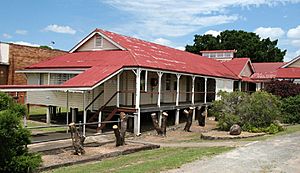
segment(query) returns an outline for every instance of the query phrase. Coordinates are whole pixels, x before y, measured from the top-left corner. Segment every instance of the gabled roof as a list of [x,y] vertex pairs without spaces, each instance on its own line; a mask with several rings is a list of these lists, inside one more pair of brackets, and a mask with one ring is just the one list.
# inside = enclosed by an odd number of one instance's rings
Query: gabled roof
[[241,75],[244,70],[248,64],[249,64],[252,71],[253,72],[255,71],[250,60],[250,58],[233,58],[233,59],[225,61],[221,61],[227,68],[233,72],[236,76],[241,77]]
[[277,72],[278,69],[285,64],[287,64],[284,62],[267,62],[263,63],[252,63],[254,68],[256,72],[250,77],[253,79],[261,79],[261,80],[265,79],[269,79],[276,78]]
[[300,59],[300,55],[296,57],[287,63],[282,66],[281,68],[285,68],[289,66]]
[[[60,68],[88,68],[87,70],[64,83],[63,85],[72,85],[90,87],[95,85],[106,78],[110,75],[124,67],[140,67],[161,70],[185,73],[223,78],[238,79],[237,76],[224,66],[224,64],[216,60],[204,57],[198,55],[153,43],[130,37],[117,34],[112,32],[97,29],[92,33],[99,33],[109,40],[113,41],[116,44],[125,49],[126,50],[105,50],[82,52],[76,52],[61,56],[56,57],[48,61],[45,61],[31,66],[25,69]],[[81,45],[85,43],[81,41]]]

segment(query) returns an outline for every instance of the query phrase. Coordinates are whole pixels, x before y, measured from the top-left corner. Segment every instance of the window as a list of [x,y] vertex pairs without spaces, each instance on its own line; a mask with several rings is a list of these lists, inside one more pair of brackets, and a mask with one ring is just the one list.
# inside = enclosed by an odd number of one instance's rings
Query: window
[[71,78],[75,76],[75,74],[50,74],[50,84],[61,84],[65,82]]
[[40,85],[48,84],[46,83],[48,82],[44,79],[47,77],[47,74],[41,73],[40,76]]
[[103,43],[103,38],[101,37],[103,36],[97,35],[95,37],[95,48],[97,48],[102,47]]

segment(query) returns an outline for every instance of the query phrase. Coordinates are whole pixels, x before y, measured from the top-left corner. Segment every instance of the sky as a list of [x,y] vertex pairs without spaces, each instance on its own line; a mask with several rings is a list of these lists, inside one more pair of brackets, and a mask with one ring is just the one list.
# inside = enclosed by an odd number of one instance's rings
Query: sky
[[300,0],[38,0],[0,0],[0,41],[35,46],[46,45],[54,48],[68,51],[86,36],[96,28],[99,28],[157,43],[183,50],[187,44],[193,44],[194,34],[201,34],[199,35],[207,34],[218,35],[221,31],[228,30],[241,30],[257,33],[261,38],[265,38],[269,37],[273,40],[278,39],[278,47],[283,50],[288,50],[284,60],[288,61],[300,54]]

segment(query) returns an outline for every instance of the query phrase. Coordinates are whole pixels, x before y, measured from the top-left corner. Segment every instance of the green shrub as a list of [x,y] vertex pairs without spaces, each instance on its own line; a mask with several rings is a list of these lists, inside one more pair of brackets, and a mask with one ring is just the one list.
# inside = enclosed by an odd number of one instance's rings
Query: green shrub
[[[222,92],[220,94],[222,100],[214,101],[211,111],[217,117],[218,121],[218,126],[220,130],[229,130],[232,124],[236,124],[240,125],[243,130],[251,132],[258,132],[267,131],[266,129],[276,120],[280,117],[281,113],[280,106],[281,108],[281,103],[278,97],[263,91],[262,91],[251,94],[252,95],[240,92],[230,92],[232,93]],[[270,127],[270,131],[274,130],[272,125],[272,127]]]
[[241,104],[237,109],[240,114],[242,123],[244,124],[247,123],[255,127],[267,127],[281,116],[281,102],[279,98],[269,93],[263,91],[259,91],[252,94],[247,98],[249,99],[244,100]]
[[219,118],[218,122],[217,127],[222,130],[229,131],[232,125],[236,124],[240,124],[240,117],[235,115],[225,114],[220,117]]
[[6,94],[1,92],[0,93],[0,111],[8,109],[12,106],[13,102],[12,98]]
[[238,108],[243,100],[247,99],[248,95],[246,93],[238,91],[229,93],[227,92],[220,91],[218,94],[222,99],[221,100],[217,100],[213,102],[212,107],[209,111],[209,114],[216,117],[216,119],[221,120],[225,118],[227,119],[232,117],[233,119],[234,120],[229,120],[232,122],[236,120],[236,118],[231,116],[234,115],[240,116],[238,115],[240,115],[237,108]]
[[11,98],[4,95],[0,92],[0,100],[4,100],[10,105],[5,108],[9,108],[0,111],[0,172],[17,172],[15,173],[22,172],[31,172],[35,170],[41,162],[41,157],[36,154],[29,153],[26,146],[30,143],[30,132],[26,129],[22,127],[21,122],[21,118],[24,114],[25,110],[24,106],[19,105],[13,102]]
[[296,95],[298,96],[286,98],[282,100],[282,119],[284,123],[294,124],[295,123],[300,123],[300,95]]

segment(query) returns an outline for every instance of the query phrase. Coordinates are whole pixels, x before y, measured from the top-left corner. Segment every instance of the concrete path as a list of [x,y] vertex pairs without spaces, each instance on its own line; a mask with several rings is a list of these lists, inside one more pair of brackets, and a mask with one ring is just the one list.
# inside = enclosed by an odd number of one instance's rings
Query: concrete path
[[241,173],[272,172],[276,172],[296,173],[300,172],[300,131],[292,134],[281,136],[269,139],[265,141],[255,141],[238,148],[231,151],[214,157],[196,161],[185,165],[178,169],[168,171],[166,172],[173,173],[188,172],[203,173]]

